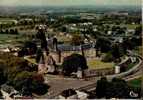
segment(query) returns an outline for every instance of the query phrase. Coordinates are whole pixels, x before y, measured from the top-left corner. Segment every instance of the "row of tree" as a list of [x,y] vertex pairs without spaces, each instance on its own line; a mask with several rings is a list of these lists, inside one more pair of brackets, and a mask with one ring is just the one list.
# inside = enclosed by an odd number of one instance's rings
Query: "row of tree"
[[3,30],[0,30],[0,34],[17,34],[15,35],[19,34],[18,30],[16,29],[7,29]]

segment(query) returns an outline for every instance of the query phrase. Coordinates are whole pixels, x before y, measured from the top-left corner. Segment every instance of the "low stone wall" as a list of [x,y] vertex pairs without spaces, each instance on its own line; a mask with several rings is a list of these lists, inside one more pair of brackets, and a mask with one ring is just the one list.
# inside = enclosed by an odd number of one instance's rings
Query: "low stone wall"
[[114,74],[114,68],[106,68],[104,69],[99,69],[85,70],[84,73],[85,77],[88,77],[86,78],[91,77],[95,77],[99,76],[110,75]]

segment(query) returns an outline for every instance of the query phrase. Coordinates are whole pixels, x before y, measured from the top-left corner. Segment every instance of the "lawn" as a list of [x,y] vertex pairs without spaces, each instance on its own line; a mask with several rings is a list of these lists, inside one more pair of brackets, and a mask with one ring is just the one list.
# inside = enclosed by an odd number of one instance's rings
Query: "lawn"
[[113,68],[114,67],[114,63],[106,63],[99,60],[91,60],[87,62],[88,65],[90,69],[100,69],[109,68]]
[[142,78],[139,78],[132,80],[128,82],[129,85],[136,88],[140,88],[141,86]]
[[138,58],[137,61],[135,63],[131,63],[127,66],[127,70],[131,69],[133,67],[139,63],[139,62]]

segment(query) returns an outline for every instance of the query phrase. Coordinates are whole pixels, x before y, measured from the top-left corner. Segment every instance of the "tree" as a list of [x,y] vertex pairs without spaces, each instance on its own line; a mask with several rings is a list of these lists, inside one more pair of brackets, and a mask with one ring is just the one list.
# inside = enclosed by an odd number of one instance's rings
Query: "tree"
[[125,38],[123,41],[122,46],[123,44],[124,50],[125,52],[127,49],[131,50],[135,47],[134,46],[135,41],[131,41],[131,39]]
[[67,32],[67,28],[64,26],[62,27],[61,28],[62,33],[63,32]]
[[7,28],[5,31],[6,34],[9,34],[9,30]]
[[102,77],[101,80],[99,80],[97,81],[96,94],[98,98],[101,98],[106,96],[106,90],[109,83],[106,78],[107,77]]
[[108,39],[102,38],[98,38],[96,42],[96,49],[100,49],[102,53],[103,51],[103,53],[106,52],[107,52],[111,50],[111,43]]
[[6,67],[3,62],[0,62],[0,85],[4,84],[7,80],[6,75],[4,73],[4,68]]
[[123,42],[121,44],[123,49],[123,53],[126,54],[127,53],[127,49],[128,49],[127,45],[124,39],[123,38]]
[[62,53],[61,50],[59,50],[57,51],[58,55],[58,61],[60,64],[61,60],[61,56],[62,58],[61,53]]
[[131,44],[134,46],[132,47],[142,46],[142,37],[132,37],[131,40]]
[[[86,29],[88,30],[84,33],[88,34],[92,34],[93,32],[93,28],[94,27],[90,26]],[[84,35],[85,37],[85,34]]]
[[14,85],[17,90],[20,90],[24,87],[22,86],[27,87],[28,87],[28,85],[32,84],[30,82],[33,80],[31,78],[33,77],[34,73],[26,71],[23,71],[19,73],[18,72],[14,79],[14,81],[13,79]]
[[49,86],[46,84],[42,83],[38,81],[34,81],[33,79],[31,87],[32,92],[39,95],[43,95],[48,92],[48,90]]
[[28,55],[28,50],[26,48],[22,48],[19,52],[18,50],[18,57],[22,57],[26,55]]
[[56,37],[54,37],[53,40],[53,46],[56,51],[57,51],[58,47],[58,41]]
[[116,33],[117,34],[121,35],[126,33],[125,32],[124,28],[119,28]]
[[37,49],[37,44],[31,41],[26,41],[23,45],[23,46],[19,52],[18,50],[18,56],[21,57],[25,56],[26,55],[34,55],[36,53]]
[[43,76],[37,74],[32,72],[23,71],[23,72],[17,74],[14,80],[15,84],[14,85],[17,90],[21,91],[24,96],[31,96],[32,94],[33,93],[37,93],[35,94],[41,95],[45,94],[48,90],[49,86],[43,83],[44,81],[44,80]]
[[0,90],[0,99],[5,99],[1,96],[3,96]]
[[15,34],[15,33],[14,29],[10,29],[9,34]]
[[124,99],[122,98],[126,99],[129,98],[129,87],[125,81],[121,79],[115,78],[111,80],[113,81],[109,83],[111,84],[110,85],[107,89],[106,94],[106,98],[114,98],[112,97],[116,98],[119,98]]
[[18,76],[20,72],[22,75],[25,75],[21,73],[24,73],[24,71],[31,73],[29,72],[32,71],[32,67],[29,66],[27,61],[20,59],[12,57],[14,58],[12,59],[6,61],[7,63],[7,61],[10,63],[6,65],[7,67],[5,70],[5,74],[7,75],[8,83],[12,84],[13,85],[16,83],[14,81],[17,76],[17,74]]
[[18,29],[15,29],[14,32],[15,34],[19,34]]
[[[32,91],[29,89],[30,88],[24,85],[23,86],[21,92],[22,96],[32,96]],[[27,81],[26,83],[28,83]]]
[[28,49],[28,53],[31,55],[35,54],[37,50],[37,44],[33,42],[29,41],[27,41],[24,43],[24,47],[22,48]]
[[37,38],[40,39],[41,43],[41,48],[46,50],[47,51],[48,50],[47,46],[47,42],[45,33],[43,29],[39,29],[36,35]]
[[69,75],[73,72],[77,72],[79,67],[80,68],[82,69],[80,70],[84,70],[88,68],[87,63],[85,57],[79,54],[73,54],[71,55],[66,57],[64,60],[63,65],[62,63],[63,68],[63,72],[65,75]]
[[112,98],[116,98],[125,99],[129,98],[129,94],[130,90],[128,84],[127,85],[126,81],[122,80],[123,79],[113,78],[111,82],[108,82],[106,78],[101,78],[101,80],[98,80],[96,90],[96,94],[98,98],[103,98],[103,97],[108,99]]
[[138,36],[141,36],[142,34],[142,26],[141,25],[137,27],[136,26],[135,33],[134,34]]
[[118,44],[114,44],[112,47],[112,48],[111,52],[114,58],[116,59],[120,58],[123,54],[123,53],[121,45]]
[[[23,93],[24,96],[31,96],[33,92],[34,93],[39,94],[39,95],[43,94],[47,92],[49,87],[48,85],[44,84],[44,80],[43,76],[39,75],[37,75],[37,73],[31,70],[31,66],[28,65],[28,62],[21,58],[13,56],[12,54],[8,53],[0,53],[0,70],[1,68],[1,66],[3,70],[1,70],[0,71],[0,80],[1,78],[0,83],[1,83],[3,79],[2,78],[3,73],[4,73],[4,76],[5,74],[7,80],[6,81],[7,84],[13,86],[14,88],[22,93]],[[1,71],[3,72],[2,74]]]
[[43,55],[43,53],[42,49],[38,49],[36,53],[36,62],[39,63],[40,59]]
[[81,48],[82,57],[83,55],[85,57],[84,49],[82,45]]

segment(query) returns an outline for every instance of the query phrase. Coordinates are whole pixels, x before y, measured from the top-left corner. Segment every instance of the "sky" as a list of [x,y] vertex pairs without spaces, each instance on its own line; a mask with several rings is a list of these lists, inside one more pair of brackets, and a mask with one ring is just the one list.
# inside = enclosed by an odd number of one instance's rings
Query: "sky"
[[67,5],[65,6],[76,5],[124,5],[139,6],[141,4],[141,0],[0,0],[0,5],[3,6],[7,5],[10,6],[39,6],[44,5],[44,6],[48,5],[53,6],[63,6]]

